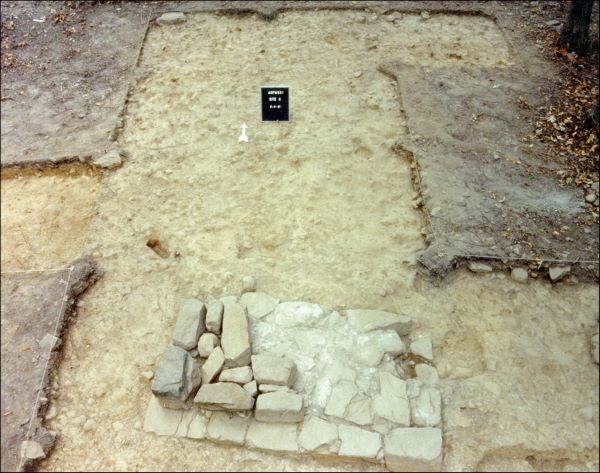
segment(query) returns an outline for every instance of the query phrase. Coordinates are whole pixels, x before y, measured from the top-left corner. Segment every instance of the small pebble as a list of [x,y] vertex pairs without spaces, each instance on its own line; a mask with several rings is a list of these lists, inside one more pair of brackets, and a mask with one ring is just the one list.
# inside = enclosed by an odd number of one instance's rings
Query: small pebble
[[154,375],[153,371],[150,370],[142,372],[142,376],[148,380],[150,380],[152,379]]
[[420,15],[423,20],[426,20],[430,18],[430,16],[429,12],[425,11],[422,11]]
[[242,280],[242,293],[249,292],[255,292],[256,290],[256,281],[254,277],[250,276],[245,276]]
[[83,428],[83,430],[87,432],[95,430],[97,425],[95,421],[93,419],[89,419],[84,423]]
[[588,193],[585,198],[586,202],[591,203],[593,203],[596,199],[596,195],[593,193]]
[[361,77],[362,73],[362,71],[357,71],[359,72],[354,73],[354,77],[357,78]]

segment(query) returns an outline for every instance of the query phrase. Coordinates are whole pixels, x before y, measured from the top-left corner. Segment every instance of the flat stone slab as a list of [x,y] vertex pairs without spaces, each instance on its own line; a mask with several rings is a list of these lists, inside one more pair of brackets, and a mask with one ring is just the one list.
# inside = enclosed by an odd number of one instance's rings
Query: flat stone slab
[[266,423],[254,419],[249,426],[246,438],[246,444],[250,447],[265,450],[281,452],[294,453],[298,453],[297,428],[296,424]]
[[241,411],[251,410],[254,405],[254,398],[243,388],[237,384],[233,383],[216,383],[212,384],[205,384],[201,386],[194,400],[195,404],[202,409],[213,410]]
[[359,390],[353,382],[346,380],[340,380],[333,388],[324,411],[326,415],[333,416],[340,418],[344,417],[348,406]]
[[292,393],[282,392],[263,393],[258,396],[256,402],[255,417],[258,421],[267,422],[275,422],[286,423],[301,422],[304,415],[303,399],[301,395]]
[[387,468],[391,471],[399,472],[406,471],[412,471],[416,472],[427,471],[440,471],[442,463],[442,429],[426,427],[427,428],[396,428],[384,437],[384,456]]
[[186,21],[185,13],[179,12],[169,12],[163,14],[156,19],[156,23],[161,26],[172,25],[183,23]]
[[302,424],[300,433],[298,437],[298,441],[301,447],[309,451],[314,451],[322,447],[329,447],[338,440],[338,425],[314,416],[308,416]]
[[225,357],[225,367],[237,367],[249,365],[251,360],[251,352],[247,317],[244,307],[236,303],[229,303],[224,305],[223,321],[221,343]]
[[182,418],[184,411],[176,409],[170,409],[163,407],[155,396],[152,395],[146,411],[143,426],[144,431],[148,432],[152,432],[162,436],[171,436],[175,435]]
[[265,354],[252,355],[251,359],[254,376],[258,384],[266,384],[286,386],[292,386],[296,378],[297,373],[294,362],[283,357]]
[[215,412],[211,417],[207,427],[207,437],[215,441],[220,442],[237,445],[243,445],[245,440],[250,418],[238,416],[223,412]]
[[279,300],[263,292],[246,292],[241,296],[240,301],[241,304],[246,307],[248,316],[255,319],[260,319],[273,312],[275,308],[279,303]]
[[405,316],[378,310],[358,309],[347,310],[346,315],[350,324],[357,330],[367,332],[373,330],[394,330],[400,335],[407,335],[412,326],[412,321],[409,317]]
[[339,425],[339,436],[341,443],[338,454],[342,456],[369,459],[375,459],[381,447],[381,438],[380,434],[356,427],[344,425]]
[[239,384],[244,385],[251,382],[253,378],[253,373],[251,368],[246,366],[247,367],[241,367],[228,369],[221,372],[219,376],[219,381],[224,382],[231,382]]
[[206,308],[203,303],[196,299],[185,299],[182,303],[177,319],[172,338],[173,344],[187,350],[191,350],[196,348],[200,336],[204,331],[204,323],[206,312]]

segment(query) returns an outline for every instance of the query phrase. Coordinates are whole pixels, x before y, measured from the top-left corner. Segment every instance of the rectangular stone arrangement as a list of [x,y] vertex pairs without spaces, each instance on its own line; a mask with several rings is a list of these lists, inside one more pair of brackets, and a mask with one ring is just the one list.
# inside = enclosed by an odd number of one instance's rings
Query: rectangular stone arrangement
[[425,334],[411,336],[412,322],[409,316],[376,310],[356,309],[339,312],[317,304],[296,301],[282,302],[264,293],[249,291],[239,298],[231,296],[204,303],[195,299],[184,299],[176,321],[171,343],[164,353],[154,374],[151,400],[146,413],[144,430],[162,435],[203,439],[273,452],[335,455],[348,460],[356,459],[385,464],[389,471],[440,471],[442,462],[441,398],[438,373],[433,364],[432,340]]

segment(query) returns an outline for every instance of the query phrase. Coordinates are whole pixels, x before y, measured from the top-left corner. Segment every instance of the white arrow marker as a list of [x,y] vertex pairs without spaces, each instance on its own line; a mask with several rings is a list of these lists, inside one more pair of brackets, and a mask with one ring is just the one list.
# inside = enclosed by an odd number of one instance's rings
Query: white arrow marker
[[248,128],[246,124],[245,123],[241,125],[242,133],[239,137],[238,142],[248,142],[248,138],[246,135],[246,129]]

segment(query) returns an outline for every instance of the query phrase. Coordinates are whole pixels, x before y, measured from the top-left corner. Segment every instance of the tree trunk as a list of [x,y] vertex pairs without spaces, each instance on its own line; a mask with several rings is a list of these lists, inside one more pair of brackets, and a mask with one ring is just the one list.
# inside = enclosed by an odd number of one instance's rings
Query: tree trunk
[[579,56],[587,55],[589,42],[589,28],[593,4],[593,0],[572,0],[569,9],[567,20],[562,29],[557,42],[558,47],[566,47],[569,52],[574,52]]

